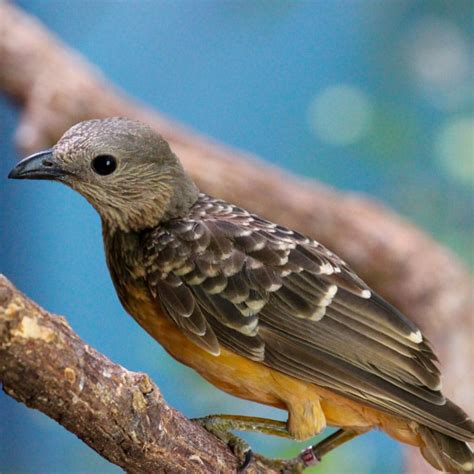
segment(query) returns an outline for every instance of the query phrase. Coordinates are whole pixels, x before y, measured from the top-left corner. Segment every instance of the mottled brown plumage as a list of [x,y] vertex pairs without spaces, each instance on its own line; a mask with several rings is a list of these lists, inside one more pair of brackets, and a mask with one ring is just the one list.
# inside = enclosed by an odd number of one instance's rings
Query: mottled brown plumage
[[463,411],[443,396],[436,356],[416,325],[376,294],[339,258],[317,242],[230,204],[200,193],[164,140],[147,126],[127,119],[115,118],[83,122],[70,129],[50,152],[22,161],[12,173],[13,177],[49,178],[64,182],[85,196],[101,215],[108,266],[121,301],[137,321],[177,359],[194,368],[215,385],[238,396],[287,409],[289,413],[288,429],[294,437],[303,438],[315,434],[328,423],[342,427],[381,428],[399,440],[419,446],[427,460],[439,469],[463,472],[472,471],[472,455],[466,443],[474,439],[473,423]]

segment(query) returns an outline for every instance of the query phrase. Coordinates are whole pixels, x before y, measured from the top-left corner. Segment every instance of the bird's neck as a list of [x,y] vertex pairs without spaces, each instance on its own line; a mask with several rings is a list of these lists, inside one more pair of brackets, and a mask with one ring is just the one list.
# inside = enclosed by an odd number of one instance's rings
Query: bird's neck
[[[134,231],[126,232],[114,227],[112,228],[106,221],[102,220],[102,229],[104,242],[108,264],[112,274],[120,273],[119,268],[129,273],[133,273],[136,266],[140,266],[142,260],[140,242],[140,234]],[[122,278],[126,275],[120,275]],[[115,268],[116,264],[118,268]]]
[[188,214],[192,206],[195,204],[199,197],[199,190],[192,180],[183,170],[183,174],[180,180],[180,186],[173,186],[173,191],[170,195],[165,211],[157,224],[159,224],[165,221],[175,218],[182,217]]
[[97,209],[102,219],[103,225],[109,235],[119,231],[126,233],[139,233],[154,228],[163,223],[172,219],[186,216],[199,197],[199,190],[189,176],[181,169],[182,175],[169,181],[163,178],[158,179],[155,186],[144,189],[140,197],[132,201],[123,196],[123,202],[114,202],[114,206],[104,206]]

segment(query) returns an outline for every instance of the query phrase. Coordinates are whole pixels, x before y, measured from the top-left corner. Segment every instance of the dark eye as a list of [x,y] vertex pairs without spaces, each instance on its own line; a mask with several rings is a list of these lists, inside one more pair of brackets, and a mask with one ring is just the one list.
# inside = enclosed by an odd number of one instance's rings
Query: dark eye
[[92,161],[92,167],[94,171],[98,174],[103,176],[108,175],[114,172],[117,166],[116,160],[113,156],[109,155],[100,155],[95,157]]

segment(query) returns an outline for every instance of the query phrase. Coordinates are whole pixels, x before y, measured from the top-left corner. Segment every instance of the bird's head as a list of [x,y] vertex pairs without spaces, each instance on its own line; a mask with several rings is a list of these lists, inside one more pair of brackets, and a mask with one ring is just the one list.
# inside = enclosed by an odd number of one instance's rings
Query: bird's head
[[67,131],[53,148],[30,156],[20,161],[10,173],[8,178],[19,179],[45,179],[63,182],[81,194],[94,206],[109,229],[120,229],[124,231],[136,231],[155,226],[161,221],[184,214],[197,199],[198,191],[165,140],[149,126],[129,119],[116,117],[102,120],[91,120],[78,123]]

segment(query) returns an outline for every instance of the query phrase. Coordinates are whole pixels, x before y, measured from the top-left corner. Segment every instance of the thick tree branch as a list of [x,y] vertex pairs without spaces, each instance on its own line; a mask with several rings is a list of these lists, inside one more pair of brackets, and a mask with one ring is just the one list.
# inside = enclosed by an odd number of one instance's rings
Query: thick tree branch
[[[442,361],[445,392],[468,410],[473,407],[473,394],[465,380],[465,374],[472,372],[473,357],[471,344],[473,315],[472,278],[457,258],[412,225],[389,210],[367,198],[348,193],[341,193],[320,184],[292,177],[249,156],[215,143],[191,132],[129,99],[104,79],[96,69],[50,34],[35,20],[11,5],[4,2],[0,4],[0,88],[18,101],[22,109],[22,119],[16,136],[19,147],[26,151],[34,151],[53,144],[70,125],[88,118],[124,115],[148,122],[170,141],[172,147],[204,191],[237,203],[276,221],[297,229],[317,239],[347,260],[372,287],[414,319],[431,339]],[[417,454],[410,459],[410,472],[431,472],[426,464],[415,465],[421,457]]]
[[[156,385],[145,374],[132,372],[114,363],[83,342],[74,332],[64,318],[49,314],[23,295],[4,277],[0,274],[0,381],[5,392],[17,400],[48,415],[76,435],[106,459],[131,473],[155,473],[159,472],[182,473],[196,472],[205,473],[231,473],[236,471],[237,461],[224,444],[199,426],[193,423],[167,404]],[[253,465],[251,472],[272,472],[262,467]]]

